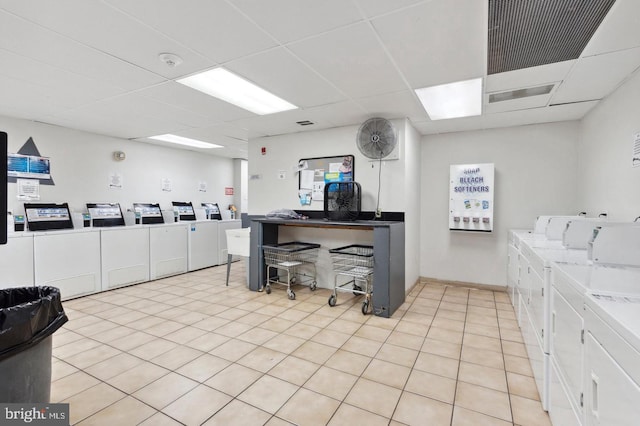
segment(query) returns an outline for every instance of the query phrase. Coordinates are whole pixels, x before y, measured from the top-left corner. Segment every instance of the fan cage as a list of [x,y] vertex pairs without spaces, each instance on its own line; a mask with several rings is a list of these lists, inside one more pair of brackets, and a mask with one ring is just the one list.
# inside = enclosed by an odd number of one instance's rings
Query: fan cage
[[357,136],[357,145],[362,154],[371,159],[381,159],[387,157],[394,149],[397,143],[397,138],[395,128],[392,122],[384,118],[377,117],[366,120],[360,127]]
[[324,214],[326,219],[336,221],[352,221],[358,219],[361,211],[361,185],[356,182],[351,181],[347,182],[330,182],[325,185],[324,192]]

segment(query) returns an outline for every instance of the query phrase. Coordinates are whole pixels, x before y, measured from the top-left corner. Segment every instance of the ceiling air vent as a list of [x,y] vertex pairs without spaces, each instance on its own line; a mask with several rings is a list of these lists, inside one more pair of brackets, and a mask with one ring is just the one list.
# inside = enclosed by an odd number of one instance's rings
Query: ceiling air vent
[[569,60],[577,59],[616,0],[489,0],[488,39],[488,75]]
[[302,121],[298,121],[295,123],[301,126],[306,126],[313,125],[314,123],[308,120],[304,120]]
[[520,89],[508,91],[493,93],[489,94],[489,103],[494,103],[504,101],[514,100],[528,97],[548,94],[554,89],[554,84],[540,86]]

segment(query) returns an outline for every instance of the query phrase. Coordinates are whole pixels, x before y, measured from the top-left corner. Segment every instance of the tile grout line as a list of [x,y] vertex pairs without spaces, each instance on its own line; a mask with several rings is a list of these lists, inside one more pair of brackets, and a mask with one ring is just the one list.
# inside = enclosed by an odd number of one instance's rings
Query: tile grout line
[[[164,321],[179,323],[182,326],[177,329],[161,335],[160,336],[145,332],[146,329],[154,327],[158,324],[140,330],[130,327],[125,324],[116,323],[96,314],[104,313],[111,309],[116,309],[121,307],[110,302],[106,302],[95,299],[91,299],[96,301],[96,303],[104,303],[112,305],[113,307],[98,311],[91,311],[95,308],[96,304],[91,304],[85,307],[76,308],[72,307],[72,310],[79,312],[84,316],[81,317],[95,318],[96,320],[85,326],[79,327],[75,330],[85,327],[89,327],[96,322],[106,320],[116,325],[108,330],[124,327],[132,331],[130,333],[140,332],[153,337],[153,341],[160,340],[176,344],[180,347],[184,346],[188,343],[201,337],[202,335],[189,340],[187,342],[183,343],[178,342],[167,339],[166,336],[180,331],[188,327],[193,327],[204,332],[204,334],[213,333],[219,328],[225,326],[222,325],[210,330],[201,329],[193,326],[194,322],[186,324],[172,319],[160,317],[156,315],[158,311],[152,314],[147,314],[147,313],[134,308],[127,308],[125,306],[136,303],[136,300],[130,301],[125,305],[122,306],[133,312],[140,312],[150,317],[154,317],[155,316],[160,318]],[[428,283],[426,284],[420,283],[421,285],[420,291],[416,292],[412,299],[410,304],[406,309],[402,311],[402,315],[398,318],[398,322],[391,328],[378,327],[379,328],[389,331],[384,340],[380,342],[380,346],[372,356],[365,355],[370,359],[357,377],[357,379],[346,394],[345,398],[352,392],[354,387],[358,380],[362,379],[365,372],[372,362],[380,352],[385,345],[399,346],[400,347],[409,350],[415,350],[411,347],[407,347],[401,344],[397,345],[393,342],[389,341],[394,332],[399,332],[406,333],[398,330],[398,328],[404,318],[411,312],[411,308],[417,306],[416,302],[421,291],[428,287]],[[277,306],[285,309],[279,313],[273,314],[271,313],[267,314],[271,319],[276,318],[281,313],[291,309],[295,309],[296,305],[282,306],[282,304],[276,304],[277,300],[273,300],[268,303],[263,303],[255,300],[260,296],[244,299],[240,299],[238,304],[234,306],[227,306],[224,310],[212,314],[201,312],[200,313],[208,317],[218,317],[218,314],[233,309],[245,310],[248,312],[241,316],[245,317],[252,314],[257,310],[269,307],[270,306]],[[396,412],[403,393],[407,392],[406,387],[411,374],[414,370],[418,358],[422,352],[422,349],[435,320],[439,311],[442,307],[441,305],[446,294],[446,287],[439,296],[438,305],[426,331],[425,335],[420,335],[422,342],[420,348],[416,350],[417,353],[416,357],[413,361],[412,366],[410,367],[409,375],[405,381],[403,387],[400,389],[401,393],[399,398],[391,415],[390,421],[393,421],[393,416]],[[72,331],[82,339],[92,340],[98,343],[98,347],[101,345],[117,349],[119,353],[84,367],[84,368],[79,368],[68,362],[63,358],[59,358],[60,361],[77,369],[97,379],[102,383],[105,383],[112,388],[117,389],[113,386],[90,374],[85,372],[85,369],[95,365],[109,360],[123,353],[129,353],[129,351],[137,348],[149,342],[144,343],[131,349],[126,350],[122,350],[110,345],[111,341],[107,342],[102,342],[94,338],[97,334],[93,333],[93,336],[86,336],[72,329],[68,329],[68,331]],[[325,326],[321,327],[317,334],[324,330],[340,332],[337,330],[327,328],[338,319],[342,320],[345,313],[350,311],[350,308],[359,303],[352,303],[349,307],[337,315],[333,316],[324,315],[317,311],[323,308],[323,304],[316,304],[315,310],[309,312],[305,311],[299,311],[308,314],[303,318],[307,318],[311,315],[320,315],[331,319]],[[153,361],[153,359],[160,357],[164,354],[174,349],[171,349],[160,354],[148,360],[134,355],[130,355],[137,358],[143,362],[147,362],[165,369],[192,380],[193,379],[176,372],[177,369],[207,354],[215,356],[208,351],[204,351],[193,348],[200,353],[200,355],[189,361],[174,369],[167,368]],[[241,365],[237,363],[238,360],[249,354],[258,348],[264,347],[265,344],[279,336],[292,336],[285,332],[295,325],[295,324],[281,330],[270,329],[259,327],[264,330],[269,330],[278,333],[265,341],[258,345],[250,341],[248,342],[257,346],[252,351],[235,361],[232,361],[230,365],[212,375],[209,379],[234,364]],[[457,391],[458,381],[460,369],[462,345],[464,340],[464,336],[467,324],[466,325],[469,305],[470,299],[470,294],[467,289],[466,296],[465,317],[463,330],[462,331],[463,342],[462,341],[460,351],[458,354],[458,370],[456,378],[456,393]],[[124,296],[141,300],[147,300],[153,303],[165,304],[164,302],[152,300],[151,297],[157,297],[160,295],[155,294],[146,298],[140,295],[130,294],[131,292],[127,292]],[[244,333],[256,328],[260,326],[258,325],[247,324],[252,325],[253,328],[233,336],[223,335],[230,340],[235,340],[245,342],[247,342],[240,338]],[[376,324],[368,324],[369,319],[367,319],[361,323],[353,332],[350,332],[351,337],[354,337],[357,332],[365,325],[369,325],[377,328]],[[278,366],[283,360],[292,355],[293,352],[282,353],[286,356],[282,360],[273,366],[269,370],[264,373],[260,371],[262,377],[269,374],[269,371]],[[185,281],[181,287],[186,289],[204,285],[204,283],[200,281],[197,285],[192,283],[188,285]],[[252,310],[247,310],[252,302],[260,303],[264,305],[263,307]],[[358,352],[353,352],[347,349],[342,349],[349,339],[347,339],[340,347],[336,348],[336,352],[342,350],[350,353],[359,354]],[[503,366],[504,364],[504,353],[502,347],[501,325],[498,323],[499,334],[501,343],[501,353],[503,360]],[[202,385],[220,392],[222,392],[205,384],[204,381],[194,380],[197,384],[196,387]],[[237,398],[230,395],[231,400],[212,415],[213,416]],[[161,289],[157,291],[163,294],[171,294],[175,297],[184,297],[186,296],[167,292],[163,292]],[[495,306],[496,301],[495,292],[492,292],[492,300],[496,309],[496,316],[498,316],[497,309]],[[96,347],[93,347],[69,356],[75,356],[87,351],[94,349]],[[319,366],[321,367],[333,368],[328,364],[327,365],[328,358],[325,362]],[[313,375],[313,373],[302,385],[298,386],[298,390],[306,384]],[[173,308],[178,308],[186,304],[182,304],[180,305],[169,305]],[[303,339],[307,342],[312,341],[313,336]],[[338,407],[342,404],[349,404],[343,399],[337,402],[341,403]],[[308,297],[300,301],[301,303],[308,299],[313,297],[313,295],[309,295]],[[454,393],[454,399],[452,405],[452,411],[455,407],[455,391]],[[281,405],[279,409],[286,405],[289,399]],[[124,290],[128,290],[135,287],[131,286],[129,287],[125,287]],[[105,407],[97,412],[90,415],[89,417],[103,410],[108,407]],[[178,399],[192,391],[188,391],[188,392],[176,398]],[[133,395],[124,392],[129,396],[137,400]],[[236,307],[245,304],[248,306],[241,308]],[[337,413],[337,409],[332,415],[329,421]],[[123,290],[123,288],[114,289],[114,293],[119,290]],[[146,386],[160,379],[159,378],[144,386]],[[376,382],[384,385],[389,386],[381,382],[374,380]],[[215,294],[222,293],[225,289],[222,291],[212,293]],[[81,309],[87,309],[91,312],[86,312]],[[126,397],[126,396],[113,403],[114,404]],[[274,413],[270,418],[277,417]],[[316,343],[325,345],[321,341]],[[134,367],[125,371],[129,371],[135,368],[135,365]],[[291,322],[296,323],[296,321],[287,320]],[[395,364],[393,361],[385,361]],[[407,367],[404,364],[396,364],[400,365]],[[453,421],[453,410],[452,415],[451,421]],[[156,410],[156,412],[163,412],[160,410]],[[292,383],[286,380],[284,381],[288,383]],[[409,319],[405,321],[412,322]],[[72,344],[75,342],[71,342],[67,344]],[[506,373],[506,365],[505,367],[505,375]],[[168,373],[162,376],[165,377]],[[250,384],[245,389],[252,385]],[[317,392],[312,390],[308,389],[310,391]],[[349,299],[352,301],[356,299]],[[237,319],[231,321],[237,321],[238,317]],[[64,344],[59,347],[65,346]],[[111,300],[114,300],[112,296]],[[218,318],[224,318],[223,316]],[[118,340],[118,338],[112,340]],[[332,397],[326,396],[328,397],[333,399]],[[168,405],[174,402],[170,402]],[[242,367],[251,368],[244,366]],[[67,377],[64,376],[60,378]],[[115,297],[116,301],[117,297]],[[332,347],[331,345],[327,345]],[[248,323],[241,323],[246,324]]]

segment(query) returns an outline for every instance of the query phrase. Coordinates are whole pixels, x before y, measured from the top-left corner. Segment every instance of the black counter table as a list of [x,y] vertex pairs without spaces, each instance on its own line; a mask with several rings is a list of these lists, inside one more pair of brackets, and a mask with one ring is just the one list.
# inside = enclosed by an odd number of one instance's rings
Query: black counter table
[[251,291],[260,291],[266,283],[266,267],[263,255],[263,245],[278,244],[278,227],[283,226],[340,229],[371,230],[373,234],[374,258],[373,287],[372,302],[374,314],[384,317],[390,317],[405,300],[405,223],[400,221],[375,221],[365,220],[349,222],[328,221],[320,219],[308,219],[304,220],[259,218],[251,217],[251,226],[249,286]]

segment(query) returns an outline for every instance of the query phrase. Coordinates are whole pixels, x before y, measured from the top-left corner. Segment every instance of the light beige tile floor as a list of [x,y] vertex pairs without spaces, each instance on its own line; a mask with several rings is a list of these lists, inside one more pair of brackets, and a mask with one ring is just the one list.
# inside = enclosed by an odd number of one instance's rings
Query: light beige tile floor
[[542,408],[514,313],[506,293],[472,289],[427,282],[418,283],[391,319],[360,314],[360,298],[340,292],[337,307],[328,307],[329,290],[297,287],[295,301],[289,301],[283,288],[274,288],[270,295],[246,290],[244,263],[234,263],[229,288],[224,285],[226,268],[221,266],[63,302],[70,321],[54,335],[52,402],[69,402],[72,423],[86,425],[288,425],[336,425],[355,424],[456,426],[469,425],[550,425],[549,418]]

